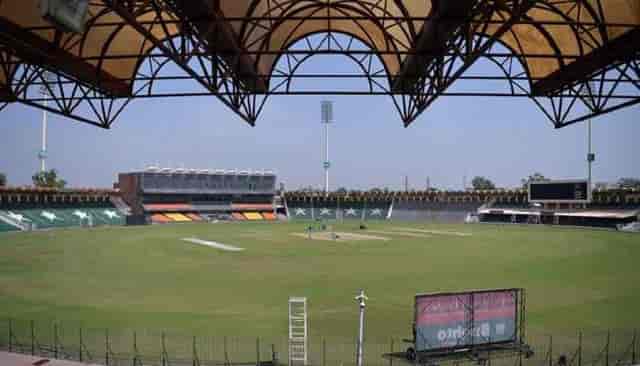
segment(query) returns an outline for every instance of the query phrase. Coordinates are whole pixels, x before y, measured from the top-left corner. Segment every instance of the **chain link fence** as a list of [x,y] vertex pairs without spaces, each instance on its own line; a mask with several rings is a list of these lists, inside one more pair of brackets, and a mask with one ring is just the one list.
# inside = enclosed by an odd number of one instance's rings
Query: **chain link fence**
[[[205,366],[210,365],[237,366],[246,365],[271,366],[288,364],[288,343],[285,335],[268,339],[263,337],[187,336],[169,332],[142,330],[129,330],[97,329],[56,322],[39,322],[8,319],[0,321],[0,350],[50,358],[69,360],[112,366]],[[488,353],[480,357],[468,357],[430,362],[432,366],[437,364],[495,366],[622,366],[640,364],[640,333],[633,330],[613,330],[565,335],[529,335],[527,342],[535,352],[527,357],[522,353],[505,355]],[[356,339],[311,337],[308,341],[308,366],[355,366],[357,343]],[[369,366],[391,366],[415,363],[400,357],[388,357],[389,353],[402,353],[412,345],[397,339],[364,339],[364,365]]]

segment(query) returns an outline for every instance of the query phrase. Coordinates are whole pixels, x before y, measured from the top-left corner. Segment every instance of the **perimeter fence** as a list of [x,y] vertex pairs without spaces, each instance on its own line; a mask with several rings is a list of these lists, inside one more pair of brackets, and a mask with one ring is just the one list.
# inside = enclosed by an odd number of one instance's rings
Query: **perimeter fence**
[[[264,337],[187,336],[170,332],[144,330],[100,329],[78,326],[57,322],[39,322],[8,319],[0,321],[0,350],[55,359],[71,360],[108,366],[235,366],[248,365],[265,366],[288,365],[288,342],[286,336]],[[640,364],[640,332],[619,329],[608,331],[577,332],[567,335],[528,334],[527,341],[535,353],[527,358],[523,353],[511,354],[489,353],[480,358],[462,358],[433,362],[432,366],[445,364],[453,366],[473,365],[492,366],[623,366]],[[308,366],[355,366],[357,340],[348,338],[311,336],[308,342]],[[385,356],[390,353],[404,352],[410,345],[396,338],[379,339],[365,338],[363,350],[365,366],[399,366],[413,363],[404,359]]]

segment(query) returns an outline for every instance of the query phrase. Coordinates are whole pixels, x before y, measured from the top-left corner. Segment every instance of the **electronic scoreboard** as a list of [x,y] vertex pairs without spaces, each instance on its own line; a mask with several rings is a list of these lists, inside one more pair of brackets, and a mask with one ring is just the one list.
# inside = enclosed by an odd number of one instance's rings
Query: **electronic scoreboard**
[[529,182],[528,199],[530,203],[587,203],[591,202],[591,191],[588,180],[566,180],[560,181],[557,180],[553,181]]

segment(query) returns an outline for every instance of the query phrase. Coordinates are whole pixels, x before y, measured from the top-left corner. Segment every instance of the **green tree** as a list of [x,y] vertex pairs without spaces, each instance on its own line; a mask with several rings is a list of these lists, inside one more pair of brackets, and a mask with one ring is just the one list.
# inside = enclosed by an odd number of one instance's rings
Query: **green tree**
[[628,178],[623,178],[619,179],[618,184],[621,188],[629,188],[640,189],[640,179],[636,178],[632,178],[626,177]]
[[0,172],[0,186],[6,186],[7,182],[7,179],[5,174]]
[[56,169],[52,169],[50,170],[36,173],[32,177],[33,184],[37,187],[56,188],[61,189],[65,187],[67,182],[59,178]]
[[490,190],[495,189],[495,185],[492,181],[487,178],[481,176],[477,176],[473,178],[471,183],[474,190]]
[[550,180],[540,173],[536,172],[531,175],[530,175],[526,178],[521,179],[522,187],[527,190],[529,182],[541,182],[548,181]]

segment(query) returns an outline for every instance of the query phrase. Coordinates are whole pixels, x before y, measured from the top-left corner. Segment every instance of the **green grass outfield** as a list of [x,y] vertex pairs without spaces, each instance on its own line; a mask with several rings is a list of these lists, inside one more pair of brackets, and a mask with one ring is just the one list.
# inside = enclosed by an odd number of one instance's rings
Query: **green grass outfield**
[[[359,288],[365,288],[370,299],[367,309],[367,337],[409,337],[413,311],[412,304],[414,293],[504,287],[524,287],[527,291],[527,320],[530,334],[562,333],[571,334],[577,330],[630,329],[639,325],[640,301],[640,236],[618,232],[536,226],[442,225],[395,223],[369,223],[370,232],[358,230],[357,223],[336,225],[336,230],[387,237],[389,241],[368,240],[341,242],[310,240],[290,234],[304,232],[305,224],[221,223],[217,224],[184,224],[144,227],[100,228],[4,234],[0,236],[0,313],[3,317],[68,322],[94,328],[131,329],[171,329],[187,334],[205,334],[239,336],[287,336],[287,300],[289,296],[307,296],[309,301],[311,335],[331,337],[354,337],[356,331],[357,307],[353,298]],[[436,234],[420,237],[379,233],[409,227],[470,233],[468,237]],[[214,241],[246,248],[241,252],[226,252],[181,241],[185,236]]]

